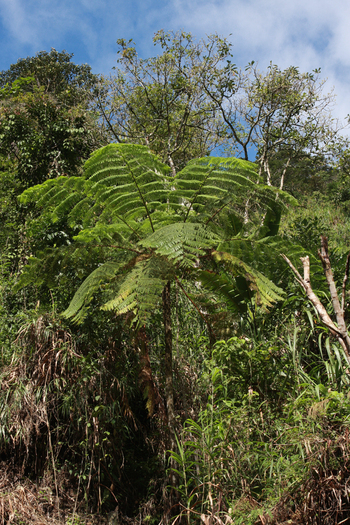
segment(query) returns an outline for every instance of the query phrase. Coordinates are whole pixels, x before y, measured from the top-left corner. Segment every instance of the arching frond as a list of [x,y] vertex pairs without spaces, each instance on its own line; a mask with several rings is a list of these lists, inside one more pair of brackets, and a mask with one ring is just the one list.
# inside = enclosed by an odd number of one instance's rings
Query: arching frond
[[233,279],[229,279],[224,273],[219,273],[207,271],[200,271],[197,275],[198,281],[202,284],[205,289],[210,291],[214,296],[216,298],[224,302],[226,307],[232,312],[238,312],[242,310],[242,297],[237,288]]
[[153,315],[155,308],[159,305],[164,287],[170,277],[172,271],[172,267],[167,260],[159,257],[152,256],[150,258],[139,261],[128,274],[122,283],[115,298],[106,303],[102,308],[104,310],[114,310],[119,315],[129,312],[134,312],[136,322],[143,323]]
[[[124,223],[116,223],[106,224],[98,222],[93,228],[87,228],[80,231],[74,238],[75,241],[81,244],[89,244],[114,247],[120,249],[130,250],[136,252],[138,251],[136,246],[130,242],[130,230],[126,227]],[[137,226],[135,223],[135,229]]]
[[[57,188],[63,187],[67,180],[67,176],[62,176],[55,179],[50,179],[41,184],[36,185],[25,190],[19,197],[19,201],[23,204],[27,204],[33,202],[37,202],[39,206],[47,202],[50,197],[50,193],[53,189],[54,194],[58,191]],[[40,199],[43,199],[42,203]]]
[[160,162],[145,146],[124,144],[111,144],[96,151],[85,164],[83,177],[60,177],[56,179],[49,180],[42,184],[26,190],[21,197],[22,203],[35,202],[42,206],[51,208],[51,217],[54,222],[64,215],[69,216],[69,222],[71,226],[78,223],[90,228],[97,221],[108,222],[120,221],[127,225],[136,221],[140,224],[146,220],[152,232],[155,228],[152,219],[152,215],[156,210],[159,216],[161,209],[166,207],[167,199],[169,190],[168,167]]
[[268,208],[276,206],[276,196],[280,196],[281,207],[285,201],[296,201],[287,194],[273,187],[259,184],[259,178],[254,163],[234,158],[206,157],[192,161],[175,177],[175,191],[171,192],[169,198],[172,207],[183,216],[185,221],[191,218],[191,212],[200,217],[207,223],[214,221],[218,214],[228,206],[236,205],[236,207],[245,206],[249,197],[254,205],[263,205]]
[[63,316],[67,318],[75,317],[73,318],[77,322],[82,320],[86,314],[86,308],[91,301],[94,295],[101,285],[110,282],[115,276],[121,267],[125,265],[125,261],[122,259],[115,262],[107,262],[96,268],[83,282],[76,292],[68,308],[63,312]]
[[118,219],[122,217],[124,221],[139,219],[147,219],[153,231],[152,212],[160,209],[161,205],[166,204],[169,186],[168,176],[169,168],[160,162],[155,155],[151,154],[148,148],[144,146],[124,144],[110,144],[94,153],[85,165],[84,171],[86,180],[85,191],[104,207],[104,214],[114,219]]
[[[240,277],[243,278],[248,287],[252,297],[254,296],[256,303],[264,309],[271,307],[273,303],[283,299],[282,295],[284,294],[283,290],[258,271],[230,253],[217,251],[212,253],[214,260],[218,263],[223,265],[231,274],[236,280]],[[240,285],[238,280],[238,289]]]

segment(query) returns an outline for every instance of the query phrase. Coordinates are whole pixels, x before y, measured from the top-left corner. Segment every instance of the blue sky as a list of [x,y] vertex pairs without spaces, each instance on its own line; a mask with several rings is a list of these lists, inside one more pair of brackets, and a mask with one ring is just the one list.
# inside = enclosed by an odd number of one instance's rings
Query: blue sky
[[199,38],[211,33],[218,33],[229,38],[234,45],[233,50],[236,64],[243,67],[251,60],[258,62],[260,69],[265,70],[270,61],[282,67],[297,66],[305,72],[321,67],[323,77],[328,78],[326,90],[331,91],[333,85],[337,96],[337,105],[334,111],[336,117],[343,119],[350,111],[350,2],[345,0],[214,0],[50,0],[0,0],[0,70],[6,69],[19,58],[29,56],[52,47],[74,53],[74,62],[79,63],[90,63],[94,72],[108,74],[116,64],[117,38],[131,38],[136,42],[139,53],[145,57],[150,56],[154,53],[152,38],[158,29],[175,30],[185,29]]

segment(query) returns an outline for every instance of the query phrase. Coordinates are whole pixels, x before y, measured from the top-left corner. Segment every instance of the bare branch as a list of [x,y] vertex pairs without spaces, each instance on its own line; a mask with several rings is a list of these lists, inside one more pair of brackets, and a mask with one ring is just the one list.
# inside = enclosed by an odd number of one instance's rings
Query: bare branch
[[327,237],[321,236],[321,251],[318,253],[321,260],[326,278],[330,292],[333,306],[337,321],[338,326],[340,331],[344,336],[347,332],[344,317],[343,311],[342,311],[337,291],[332,270],[328,252],[328,242]]
[[[329,259],[327,238],[322,236],[321,245],[321,251],[319,255],[321,259],[328,284],[331,294],[333,306],[336,315],[338,327],[334,324],[327,311],[317,296],[312,289],[310,279],[310,261],[308,256],[301,257],[304,273],[303,279],[298,271],[285,254],[280,254],[292,270],[297,280],[304,290],[308,298],[314,306],[321,320],[326,327],[330,329],[331,333],[336,336],[344,351],[350,365],[350,338],[346,326],[344,316],[344,309],[340,310],[340,304],[335,285],[332,271]],[[347,265],[343,285],[343,303],[344,299],[346,282],[348,277],[350,261],[350,253],[347,259]]]
[[291,268],[297,279],[297,280],[304,290],[308,298],[312,303],[315,307],[323,323],[334,333],[338,335],[343,336],[342,332],[338,328],[333,322],[325,308],[322,304],[320,300],[317,296],[313,291],[311,287],[310,280],[310,262],[308,256],[301,258],[303,265],[304,273],[304,277],[303,279],[298,271],[291,262],[286,255],[282,254],[281,255],[283,258]]

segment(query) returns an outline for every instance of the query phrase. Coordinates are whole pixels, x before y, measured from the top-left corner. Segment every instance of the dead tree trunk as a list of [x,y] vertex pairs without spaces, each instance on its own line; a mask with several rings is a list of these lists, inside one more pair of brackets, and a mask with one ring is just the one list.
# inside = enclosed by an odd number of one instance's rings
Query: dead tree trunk
[[310,265],[309,256],[301,257],[304,273],[303,278],[285,254],[280,254],[292,270],[297,280],[305,291],[308,298],[314,306],[319,315],[322,322],[338,340],[344,350],[346,357],[350,365],[350,339],[346,325],[345,318],[345,300],[346,284],[349,275],[350,257],[350,253],[348,254],[342,289],[342,301],[340,302],[334,279],[329,257],[328,248],[328,242],[326,237],[321,236],[321,249],[319,253],[330,292],[337,325],[332,320],[322,303],[312,289],[310,279]]

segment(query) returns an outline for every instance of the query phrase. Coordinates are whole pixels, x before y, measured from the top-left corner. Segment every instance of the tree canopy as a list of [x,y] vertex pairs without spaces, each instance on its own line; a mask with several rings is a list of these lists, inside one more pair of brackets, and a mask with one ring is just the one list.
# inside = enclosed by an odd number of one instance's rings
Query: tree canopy
[[7,70],[0,72],[0,87],[3,89],[10,86],[16,81],[22,78],[32,77],[34,82],[26,85],[23,89],[24,92],[32,92],[35,86],[43,89],[45,93],[50,93],[56,96],[63,98],[72,106],[72,99],[75,99],[75,103],[79,100],[85,100],[89,91],[95,86],[97,79],[96,75],[92,75],[91,68],[88,64],[77,65],[72,62],[73,54],[65,51],[59,52],[52,48],[50,52],[44,51],[39,52],[33,57],[21,58]]
[[18,176],[26,186],[42,182],[48,178],[67,173],[77,173],[90,153],[106,140],[97,123],[97,117],[89,109],[92,98],[92,89],[97,80],[87,65],[79,66],[71,62],[72,55],[51,50],[51,53],[41,52],[34,57],[20,60],[7,71],[3,71],[0,76],[0,143],[0,154],[11,157],[17,166]]
[[133,42],[119,39],[119,59],[114,74],[100,85],[97,101],[103,119],[113,138],[118,142],[124,141],[146,145],[173,169],[173,175],[191,159],[219,151],[258,162],[260,175],[264,175],[267,184],[273,183],[283,189],[287,177],[288,182],[310,156],[322,169],[325,157],[334,158],[341,142],[340,133],[343,125],[331,118],[334,94],[324,94],[324,83],[318,70],[308,73],[301,73],[297,67],[292,66],[282,70],[276,65],[271,64],[266,72],[261,72],[253,62],[243,69],[235,66],[231,42],[214,34],[197,43],[190,33],[158,31],[153,39],[154,45],[160,47],[160,55],[147,59],[140,58]]

